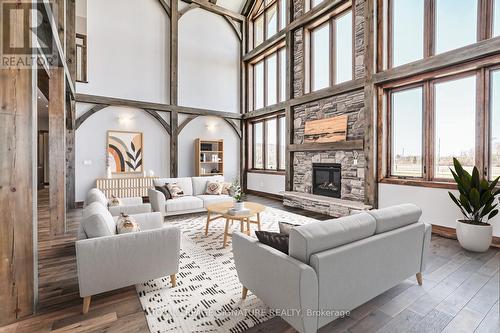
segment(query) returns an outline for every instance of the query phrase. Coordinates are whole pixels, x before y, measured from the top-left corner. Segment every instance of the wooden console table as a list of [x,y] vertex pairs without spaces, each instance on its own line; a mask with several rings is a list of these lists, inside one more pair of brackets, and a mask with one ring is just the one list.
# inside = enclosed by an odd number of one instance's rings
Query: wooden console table
[[148,196],[147,192],[148,188],[154,187],[153,181],[159,177],[124,177],[122,178],[98,178],[96,181],[96,187],[102,191],[109,198],[113,195],[120,197],[146,197]]

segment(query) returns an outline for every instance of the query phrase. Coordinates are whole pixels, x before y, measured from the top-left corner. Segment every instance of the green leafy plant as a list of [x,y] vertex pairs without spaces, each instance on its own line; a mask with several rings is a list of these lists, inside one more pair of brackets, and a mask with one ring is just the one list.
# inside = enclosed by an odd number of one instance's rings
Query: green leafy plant
[[230,188],[230,192],[233,197],[237,202],[241,202],[244,200],[245,196],[245,195],[242,191],[240,183],[237,177],[232,181]]
[[465,219],[460,221],[462,222],[477,225],[484,225],[489,220],[498,214],[498,209],[496,209],[498,203],[494,203],[496,197],[500,194],[500,190],[494,190],[500,178],[498,177],[490,183],[484,177],[480,177],[477,167],[473,168],[472,175],[464,169],[457,159],[453,157],[454,171],[451,167],[450,169],[458,187],[459,194],[458,198],[449,191],[449,195],[453,201],[460,209]]

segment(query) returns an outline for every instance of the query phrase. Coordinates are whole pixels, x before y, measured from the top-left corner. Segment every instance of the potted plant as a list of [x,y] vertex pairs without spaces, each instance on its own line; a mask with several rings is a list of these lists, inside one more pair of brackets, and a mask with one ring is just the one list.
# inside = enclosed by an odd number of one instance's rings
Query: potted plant
[[500,191],[495,189],[500,177],[498,177],[490,183],[483,177],[480,177],[478,169],[475,166],[471,175],[463,168],[458,160],[453,158],[454,170],[450,169],[456,182],[459,193],[458,198],[449,191],[449,194],[454,203],[459,207],[465,219],[458,219],[456,229],[458,241],[462,247],[468,250],[476,252],[485,252],[489,247],[492,240],[492,225],[487,222],[498,214],[497,203],[494,202]]
[[244,209],[244,204],[243,199],[244,201],[244,195],[242,191],[241,186],[238,179],[235,178],[232,182],[230,188],[231,194],[236,201],[234,204],[234,208],[236,211]]

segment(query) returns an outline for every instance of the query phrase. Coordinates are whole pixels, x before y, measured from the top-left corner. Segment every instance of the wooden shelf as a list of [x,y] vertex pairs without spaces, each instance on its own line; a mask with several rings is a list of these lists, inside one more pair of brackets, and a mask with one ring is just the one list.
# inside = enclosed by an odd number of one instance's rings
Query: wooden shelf
[[[223,154],[224,148],[223,144],[223,140],[204,140],[199,138],[195,140],[195,170],[196,176],[222,175],[224,169]],[[210,161],[215,155],[221,161]],[[219,172],[215,173],[210,172],[212,169]]]
[[354,140],[342,141],[327,143],[316,143],[294,144],[290,144],[288,149],[292,152],[309,151],[319,151],[342,150],[362,150],[364,146],[363,140],[361,139],[359,140]]

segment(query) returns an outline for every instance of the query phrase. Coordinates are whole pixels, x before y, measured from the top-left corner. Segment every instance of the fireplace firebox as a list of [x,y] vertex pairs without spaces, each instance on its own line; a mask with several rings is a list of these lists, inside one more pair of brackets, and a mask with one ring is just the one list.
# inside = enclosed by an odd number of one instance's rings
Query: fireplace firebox
[[326,196],[337,198],[341,198],[341,165],[337,163],[313,163],[313,194],[321,195]]

